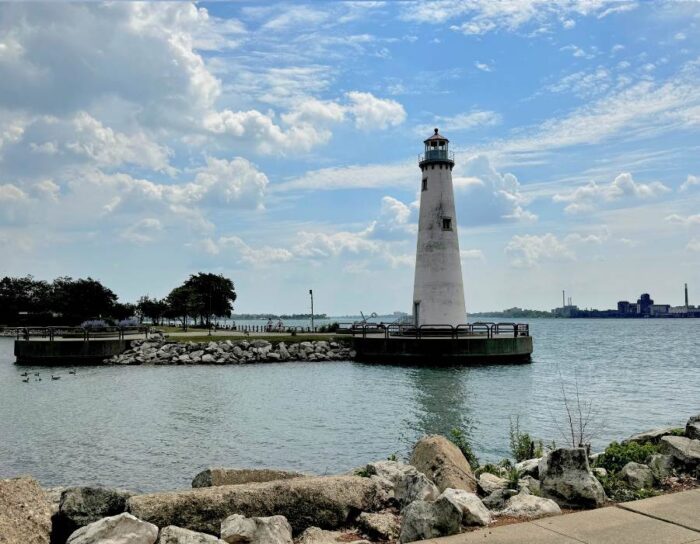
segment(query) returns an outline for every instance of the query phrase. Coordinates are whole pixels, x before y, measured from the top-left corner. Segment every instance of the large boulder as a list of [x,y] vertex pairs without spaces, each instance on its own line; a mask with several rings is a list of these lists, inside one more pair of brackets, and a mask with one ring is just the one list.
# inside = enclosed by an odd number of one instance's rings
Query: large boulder
[[174,526],[169,526],[161,529],[156,544],[223,544],[225,542],[214,536]]
[[508,499],[519,493],[514,489],[504,488],[502,489],[498,489],[482,499],[483,504],[489,509],[494,511],[503,509]]
[[434,500],[439,496],[440,492],[435,484],[428,479],[426,475],[418,471],[414,466],[395,461],[386,461],[371,462],[363,469],[364,473],[381,483],[389,495],[396,499],[401,506],[405,505],[416,500]]
[[347,523],[362,511],[376,511],[384,506],[386,497],[379,482],[366,478],[351,476],[297,478],[271,482],[202,488],[188,490],[140,495],[131,497],[128,502],[128,511],[140,518],[162,526],[173,525],[212,534],[217,534],[222,521],[229,516],[237,513],[248,517],[285,516],[295,532],[299,533],[311,525],[333,530]]
[[539,463],[542,458],[534,458],[519,462],[515,464],[515,468],[521,476],[530,476],[536,479],[539,477]]
[[662,479],[673,475],[675,471],[675,459],[673,456],[665,454],[654,454],[649,459],[648,465],[656,479],[660,481]]
[[106,517],[115,516],[125,512],[127,499],[133,494],[127,491],[100,487],[71,487],[64,490],[61,494],[58,513],[54,516],[53,525],[53,535],[54,542],[62,542],[77,529]]
[[700,465],[700,440],[676,436],[664,436],[660,442],[662,450],[676,459],[677,463],[681,465],[684,469],[692,471]]
[[591,472],[585,448],[560,448],[553,451],[544,456],[540,462],[539,470],[541,490],[543,497],[552,499],[560,505],[575,508],[592,508],[602,505],[605,500],[605,494],[602,486]]
[[561,514],[561,510],[557,503],[552,500],[525,493],[521,493],[511,497],[506,503],[504,509],[499,512],[499,514],[506,516],[524,519],[533,519],[540,518],[545,516]]
[[10,479],[0,480],[0,543],[23,543],[48,544],[50,539],[52,507],[44,492],[36,480],[27,476]]
[[394,541],[398,538],[400,530],[400,523],[398,517],[390,512],[369,513],[363,512],[357,517],[357,525],[366,534],[373,538],[377,538],[384,541]]
[[297,544],[369,544],[367,541],[356,535],[335,531],[329,531],[321,529],[317,527],[309,527],[303,532],[297,540]]
[[411,542],[455,534],[460,531],[462,516],[462,511],[455,503],[445,497],[441,497],[434,502],[430,502],[418,500],[408,505],[402,512],[402,522],[399,540],[402,543]]
[[479,476],[478,485],[478,490],[482,495],[486,496],[499,489],[505,489],[508,485],[508,481],[505,479],[490,473],[485,472]]
[[423,438],[415,444],[409,463],[414,466],[420,471],[427,475],[429,479],[435,483],[441,492],[448,488],[461,489],[470,492],[476,492],[476,480],[468,461],[456,445],[442,435],[431,435]]
[[227,485],[235,485],[251,483],[257,483],[303,477],[304,475],[297,472],[269,469],[238,469],[216,468],[207,468],[195,476],[192,482],[192,487],[194,488]]
[[488,508],[486,507],[476,494],[465,491],[448,488],[441,495],[457,505],[462,512],[462,524],[468,526],[487,526],[491,521],[491,515]]
[[642,489],[651,489],[654,484],[654,476],[652,471],[649,466],[633,462],[629,462],[621,469],[620,474],[623,480],[633,489],[639,490]]
[[292,529],[285,516],[278,515],[267,517],[257,517],[247,518],[239,514],[235,514],[226,518],[221,525],[221,539],[229,544],[293,544]]
[[627,444],[631,442],[635,442],[641,444],[651,443],[652,444],[658,444],[663,436],[671,435],[674,430],[674,427],[663,427],[635,434],[622,441],[622,444]]
[[142,521],[127,513],[123,513],[116,516],[106,517],[82,527],[69,536],[67,544],[154,544],[158,536],[158,526]]
[[700,415],[696,415],[689,418],[685,428],[685,437],[692,439],[700,439]]

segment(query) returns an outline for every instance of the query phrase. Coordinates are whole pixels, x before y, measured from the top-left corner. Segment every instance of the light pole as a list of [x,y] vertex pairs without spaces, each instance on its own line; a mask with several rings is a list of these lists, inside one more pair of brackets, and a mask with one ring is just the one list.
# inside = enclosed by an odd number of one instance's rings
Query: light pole
[[314,320],[313,291],[314,290],[310,289],[309,292],[311,303],[311,327],[313,333],[314,331]]

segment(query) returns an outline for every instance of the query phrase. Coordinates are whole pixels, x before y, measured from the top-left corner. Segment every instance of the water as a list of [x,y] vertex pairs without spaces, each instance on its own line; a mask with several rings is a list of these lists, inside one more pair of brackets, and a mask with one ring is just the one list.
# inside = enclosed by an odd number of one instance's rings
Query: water
[[[423,368],[353,363],[291,363],[242,366],[87,367],[70,376],[67,369],[55,369],[62,379],[51,382],[48,369],[13,366],[12,339],[0,338],[0,477],[31,473],[47,486],[100,483],[145,491],[188,487],[193,476],[206,466],[277,467],[320,473],[340,472],[394,453],[404,456],[419,435],[461,427],[467,430],[479,458],[492,461],[507,455],[509,417],[519,415],[521,426],[536,436],[563,443],[557,422],[564,423],[561,384],[571,387],[577,380],[581,399],[593,401],[594,449],[638,431],[669,424],[682,425],[690,414],[700,413],[700,355],[697,320],[530,320],[536,347],[533,364],[463,368]],[[41,371],[42,382],[22,383],[20,373]]]

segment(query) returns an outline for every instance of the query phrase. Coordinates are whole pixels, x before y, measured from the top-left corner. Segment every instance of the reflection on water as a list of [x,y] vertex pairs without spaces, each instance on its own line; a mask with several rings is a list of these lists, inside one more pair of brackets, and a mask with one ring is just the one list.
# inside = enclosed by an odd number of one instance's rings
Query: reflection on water
[[655,426],[684,423],[689,415],[700,412],[697,320],[532,320],[536,352],[532,365],[432,368],[352,363],[294,363],[237,366],[81,367],[75,376],[61,369],[62,380],[22,383],[20,375],[26,368],[12,365],[12,339],[0,339],[0,478],[30,472],[46,485],[101,483],[145,490],[185,487],[199,470],[210,465],[280,467],[320,473],[340,472],[396,452],[405,455],[418,436],[460,428],[466,432],[481,460],[496,460],[508,454],[508,418],[519,414],[522,428],[541,439],[563,441],[556,425],[564,420],[560,383],[578,380],[583,398],[593,400],[596,411],[594,448],[637,431]]

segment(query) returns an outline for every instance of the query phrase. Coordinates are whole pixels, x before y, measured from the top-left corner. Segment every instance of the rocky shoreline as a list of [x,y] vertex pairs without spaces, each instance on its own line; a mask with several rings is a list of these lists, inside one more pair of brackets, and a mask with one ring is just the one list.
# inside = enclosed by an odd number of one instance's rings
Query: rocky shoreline
[[229,340],[202,343],[188,342],[184,343],[170,342],[161,338],[133,341],[129,349],[120,354],[105,360],[103,364],[120,365],[139,365],[143,364],[162,365],[181,365],[208,364],[227,365],[272,362],[315,361],[336,361],[353,359],[357,354],[349,347],[336,341],[306,341],[291,343],[281,341],[274,344],[265,340],[256,339],[244,340],[236,342]]
[[562,513],[562,509],[583,509],[600,507],[614,500],[638,498],[697,486],[700,473],[700,415],[691,417],[684,428],[655,429],[609,445],[604,452],[590,455],[585,448],[553,448],[537,458],[472,468],[460,447],[443,436],[433,435],[419,439],[406,463],[393,458],[369,463],[344,475],[318,476],[280,470],[209,468],[194,476],[191,489],[145,494],[100,487],[69,487],[49,494],[30,476],[0,481],[0,533],[7,543],[96,544],[191,544],[224,543],[273,544],[404,543],[454,534],[506,521],[529,520]]

